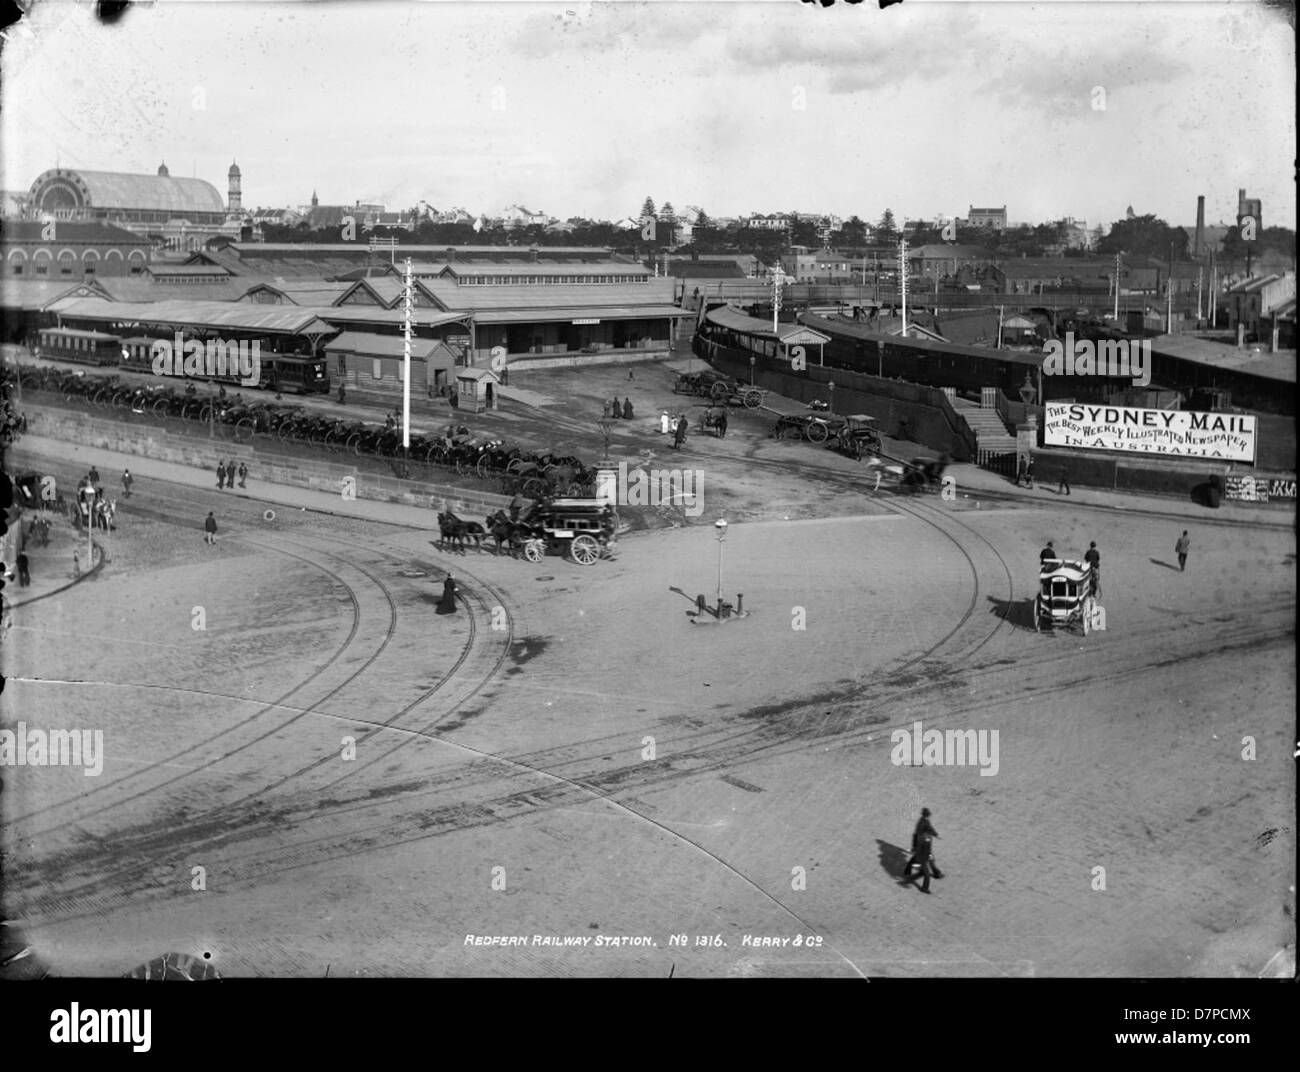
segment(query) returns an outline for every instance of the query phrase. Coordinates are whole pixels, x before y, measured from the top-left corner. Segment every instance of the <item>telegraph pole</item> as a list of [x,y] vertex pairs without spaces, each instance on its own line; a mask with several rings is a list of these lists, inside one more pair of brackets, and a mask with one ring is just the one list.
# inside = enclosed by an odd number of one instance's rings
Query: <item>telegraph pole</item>
[[1114,299],[1113,318],[1118,324],[1119,308],[1119,298],[1121,269],[1121,259],[1122,253],[1117,252],[1115,259],[1114,288]]
[[908,279],[907,250],[907,241],[904,236],[899,242],[899,273],[901,298],[902,326],[901,336],[907,338],[907,301]]
[[778,316],[781,305],[781,289],[784,273],[779,261],[774,269],[773,276],[773,329],[774,336],[778,331]]
[[403,443],[404,457],[409,453],[410,433],[410,389],[411,367],[412,311],[412,288],[413,272],[411,260],[408,256],[405,260],[404,285],[403,366]]

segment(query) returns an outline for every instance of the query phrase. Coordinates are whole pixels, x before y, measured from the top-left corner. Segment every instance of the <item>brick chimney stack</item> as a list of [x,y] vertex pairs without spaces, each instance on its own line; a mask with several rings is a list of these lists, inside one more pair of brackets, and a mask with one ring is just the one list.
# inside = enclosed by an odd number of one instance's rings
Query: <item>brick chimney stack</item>
[[1200,260],[1204,249],[1205,203],[1205,198],[1202,194],[1197,200],[1196,227],[1194,241],[1194,259]]

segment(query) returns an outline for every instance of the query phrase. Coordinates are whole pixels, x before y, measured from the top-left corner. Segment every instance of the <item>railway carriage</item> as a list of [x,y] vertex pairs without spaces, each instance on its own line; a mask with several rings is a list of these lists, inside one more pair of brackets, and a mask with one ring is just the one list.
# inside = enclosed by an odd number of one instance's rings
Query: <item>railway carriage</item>
[[117,336],[103,332],[57,327],[41,329],[34,356],[47,359],[76,362],[95,365],[117,365],[121,359],[121,342]]

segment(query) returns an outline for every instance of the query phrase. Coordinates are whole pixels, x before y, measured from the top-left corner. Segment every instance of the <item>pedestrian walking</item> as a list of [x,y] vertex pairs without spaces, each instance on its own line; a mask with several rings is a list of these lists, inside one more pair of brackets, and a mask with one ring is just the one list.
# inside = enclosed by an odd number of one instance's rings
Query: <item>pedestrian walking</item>
[[678,418],[675,432],[674,449],[680,449],[687,436],[687,429],[688,425],[686,416],[682,413]]
[[338,390],[338,401],[340,405],[346,404],[346,397],[345,386],[341,381]]
[[1091,567],[1091,594],[1096,597],[1100,597],[1101,593],[1100,576],[1100,555],[1094,540],[1083,558]]
[[661,434],[668,434],[672,422],[666,410],[661,412],[660,425]]
[[[939,836],[930,821],[931,811],[927,808],[922,808],[921,815],[917,823],[912,836],[912,854],[905,865],[902,876],[905,881],[910,880],[911,869],[918,863],[922,839],[927,838],[933,839]],[[939,871],[931,850],[927,855],[931,862],[931,867],[935,877],[942,878],[942,872]]]
[[80,578],[81,574],[81,570],[79,552],[76,548],[73,552],[73,560],[74,578]]
[[624,400],[622,412],[622,417],[625,419],[630,420],[634,418],[634,413],[632,404],[629,397]]
[[607,398],[603,403],[603,418],[608,419],[611,415],[611,401]]
[[443,593],[436,607],[436,613],[441,615],[452,614],[456,612],[456,600],[457,590],[453,576],[449,573],[444,581]]
[[1028,488],[1034,489],[1034,481],[1035,467],[1033,458],[1030,457],[1026,466],[1026,478]]
[[1184,530],[1176,544],[1175,551],[1178,559],[1180,572],[1185,570],[1185,565],[1190,546],[1190,539],[1187,530]]
[[215,537],[217,530],[217,524],[213,512],[209,511],[204,523],[205,537],[205,543],[210,544],[215,544]]
[[226,480],[226,468],[224,462],[219,461],[216,472],[217,474],[217,485],[219,489],[224,489]]
[[633,370],[629,369],[628,372],[628,379],[631,381],[635,379],[634,375]]
[[89,472],[88,477],[91,484],[97,486],[100,484],[101,477],[96,467],[92,466]]
[[235,487],[236,472],[237,472],[235,461],[233,459],[227,462],[227,483],[229,488],[232,489]]
[[[931,877],[942,877],[940,872],[936,872],[933,857],[933,839],[929,834],[920,836],[913,859],[920,872],[922,879],[921,891],[927,894],[931,893],[930,886]],[[909,873],[904,875],[904,883],[909,883],[913,880]]]
[[622,417],[622,406],[617,396],[614,396],[612,403],[612,417],[617,419]]
[[245,463],[241,462],[238,469],[239,483],[239,488],[245,488],[248,471]]
[[16,561],[17,577],[20,587],[26,587],[30,585],[29,559],[25,552],[21,551],[17,554]]
[[124,469],[121,480],[124,490],[124,497],[128,499],[131,495],[131,487],[134,481],[129,469]]
[[1062,469],[1059,479],[1057,493],[1061,495],[1063,490],[1063,495],[1070,496],[1070,486],[1068,476],[1068,472]]

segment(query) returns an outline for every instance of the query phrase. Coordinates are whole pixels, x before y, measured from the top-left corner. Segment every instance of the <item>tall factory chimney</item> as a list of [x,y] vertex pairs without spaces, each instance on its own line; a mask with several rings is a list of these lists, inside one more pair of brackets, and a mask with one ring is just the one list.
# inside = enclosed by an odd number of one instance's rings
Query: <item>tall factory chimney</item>
[[1203,251],[1205,218],[1205,198],[1203,194],[1197,198],[1197,208],[1193,255],[1196,260],[1200,259]]

